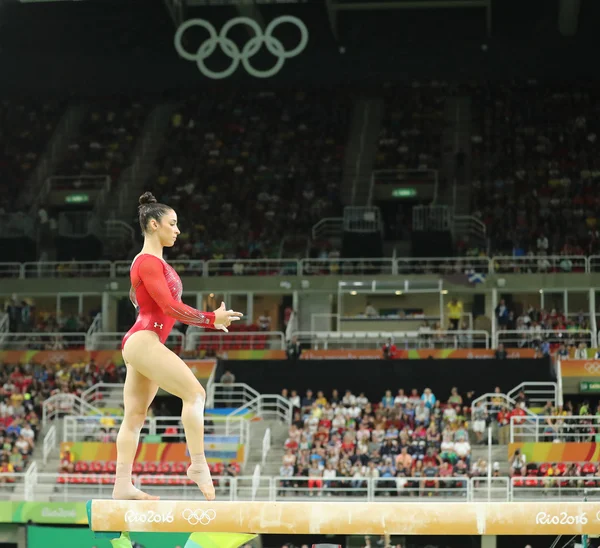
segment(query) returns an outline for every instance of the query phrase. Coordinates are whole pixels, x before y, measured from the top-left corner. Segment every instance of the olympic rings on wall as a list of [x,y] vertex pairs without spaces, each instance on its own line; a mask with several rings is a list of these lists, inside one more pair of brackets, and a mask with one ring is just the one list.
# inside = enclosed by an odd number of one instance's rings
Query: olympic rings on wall
[[[174,41],[175,48],[180,57],[189,61],[195,61],[201,73],[208,78],[221,79],[231,76],[236,70],[241,62],[247,72],[257,78],[268,78],[277,74],[283,66],[285,60],[299,55],[305,48],[308,42],[309,35],[308,30],[303,21],[294,16],[283,15],[273,19],[267,26],[264,32],[256,21],[247,17],[236,17],[227,22],[218,34],[213,25],[206,20],[197,18],[188,20],[180,25],[175,34]],[[272,35],[276,27],[283,23],[290,23],[296,25],[301,35],[299,44],[287,52],[280,40]],[[190,53],[184,48],[182,41],[184,33],[189,29],[196,26],[205,29],[209,35],[200,45],[197,51]],[[272,69],[260,70],[253,67],[250,60],[259,50],[263,44],[277,60]],[[246,42],[241,51],[237,44],[226,35],[235,25],[248,25],[255,35]],[[214,71],[208,68],[205,63],[206,59],[214,53],[218,46],[231,60],[230,66],[222,71]]]

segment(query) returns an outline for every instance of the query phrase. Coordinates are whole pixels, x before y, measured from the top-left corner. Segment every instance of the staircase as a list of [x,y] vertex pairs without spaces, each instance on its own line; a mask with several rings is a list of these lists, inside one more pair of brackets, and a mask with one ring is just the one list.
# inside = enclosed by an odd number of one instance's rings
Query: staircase
[[377,140],[384,110],[384,102],[382,98],[358,98],[354,104],[351,128],[346,148],[342,186],[342,199],[345,206],[365,206],[369,204],[371,189],[371,177],[378,144]]
[[40,195],[40,190],[44,182],[52,175],[64,156],[70,143],[76,141],[81,123],[88,110],[88,106],[81,104],[69,106],[56,127],[44,153],[40,158],[37,166],[27,182],[25,191],[19,197],[16,208],[29,207],[31,214],[35,215],[44,196]]
[[105,241],[105,256],[112,256],[113,249],[121,249],[127,246],[131,247],[134,230],[131,225],[136,224],[138,199],[143,192],[146,183],[154,171],[156,155],[162,143],[173,113],[177,105],[173,103],[166,103],[157,106],[149,115],[133,153],[134,163],[124,170],[118,181],[112,194],[106,202],[98,207],[95,212],[98,217],[106,222]]
[[[256,465],[261,465],[261,476],[278,476],[284,452],[285,452],[284,445],[288,435],[288,425],[276,420],[265,420],[251,423],[251,442],[249,454],[242,475],[251,475]],[[267,428],[271,429],[271,446],[264,464],[262,462],[262,442]]]

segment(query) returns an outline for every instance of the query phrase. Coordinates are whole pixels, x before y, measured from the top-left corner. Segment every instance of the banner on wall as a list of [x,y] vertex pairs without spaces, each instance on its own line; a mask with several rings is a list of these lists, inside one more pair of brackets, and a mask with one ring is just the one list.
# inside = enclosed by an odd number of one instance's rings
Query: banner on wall
[[[0,363],[9,364],[45,364],[58,365],[63,362],[72,365],[84,367],[93,359],[98,365],[105,365],[110,362],[118,366],[123,364],[123,358],[120,350],[113,350],[91,351],[81,350],[47,351],[36,350],[26,351],[21,350],[17,351],[0,351]],[[185,360],[192,370],[198,379],[208,379],[210,376],[216,364],[216,359],[195,359],[191,360]]]
[[20,502],[0,501],[0,523],[26,523],[30,522],[44,524],[70,525],[79,524],[85,525],[88,523],[85,503],[61,502]]
[[[27,548],[44,548],[61,547],[92,548],[110,546],[109,541],[96,539],[93,532],[87,527],[83,528],[45,527],[29,526],[27,530]],[[184,547],[190,534],[186,533],[131,533],[131,539],[136,545],[145,548],[171,548]]]
[[[149,462],[172,463],[185,462],[190,461],[186,443],[141,443],[135,458],[135,462]],[[211,463],[222,462],[243,462],[244,456],[244,445],[240,443],[240,438],[236,436],[220,436],[206,435],[205,440],[205,452],[207,461]],[[75,461],[116,461],[117,456],[115,444],[96,442],[61,442],[61,452],[69,451],[73,456]]]
[[[495,354],[494,349],[415,349],[413,350],[399,350],[397,353],[397,359],[413,360],[428,359],[493,359]],[[352,349],[348,350],[338,349],[329,349],[327,350],[305,350],[302,352],[301,359],[310,360],[328,359],[332,360],[349,359],[383,359],[382,349]],[[514,359],[535,358],[535,351],[532,349],[520,349],[507,349],[509,359]]]
[[598,462],[600,459],[600,443],[577,443],[573,442],[569,443],[537,442],[528,442],[524,443],[509,443],[508,456],[510,458],[518,448],[526,457],[528,462],[580,462],[593,461]]
[[596,378],[600,379],[600,360],[595,360],[592,359],[588,360],[561,360],[560,364],[562,377]]

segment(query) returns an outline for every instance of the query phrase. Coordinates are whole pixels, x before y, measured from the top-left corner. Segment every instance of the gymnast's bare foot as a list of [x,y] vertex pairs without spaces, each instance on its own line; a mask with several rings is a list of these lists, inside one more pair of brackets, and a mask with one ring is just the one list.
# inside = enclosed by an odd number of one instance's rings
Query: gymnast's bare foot
[[115,484],[113,491],[112,498],[115,500],[159,500],[161,497],[150,495],[138,489],[130,483],[126,484]]
[[215,499],[215,490],[207,463],[205,462],[202,464],[193,464],[188,468],[187,473],[188,478],[196,483],[208,502]]

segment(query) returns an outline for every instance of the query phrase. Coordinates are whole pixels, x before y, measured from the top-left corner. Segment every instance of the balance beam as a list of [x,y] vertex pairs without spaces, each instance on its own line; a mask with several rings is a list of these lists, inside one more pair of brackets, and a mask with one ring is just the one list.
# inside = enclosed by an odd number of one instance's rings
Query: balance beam
[[600,502],[509,502],[505,503],[463,502],[252,502],[150,501],[128,501],[94,500],[87,503],[90,528],[96,532],[214,532],[272,534],[341,534],[468,535],[596,535],[600,534]]

